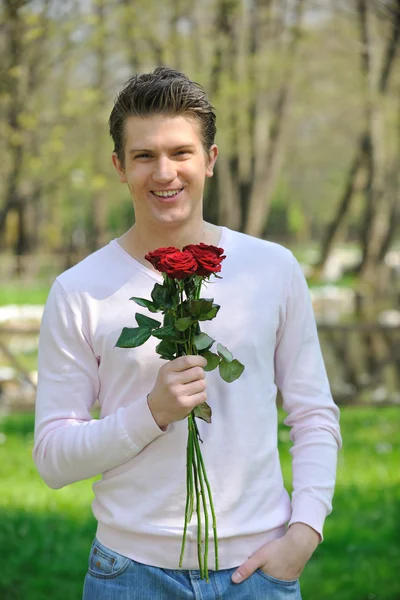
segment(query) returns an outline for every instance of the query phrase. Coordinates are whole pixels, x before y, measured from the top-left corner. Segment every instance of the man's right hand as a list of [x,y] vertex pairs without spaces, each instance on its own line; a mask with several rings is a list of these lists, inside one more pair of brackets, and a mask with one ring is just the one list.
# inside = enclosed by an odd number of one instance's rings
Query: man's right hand
[[160,428],[165,429],[170,423],[185,419],[193,409],[207,400],[205,373],[204,368],[207,363],[206,359],[198,354],[179,357],[163,365],[159,370],[155,384],[147,399],[153,417]]

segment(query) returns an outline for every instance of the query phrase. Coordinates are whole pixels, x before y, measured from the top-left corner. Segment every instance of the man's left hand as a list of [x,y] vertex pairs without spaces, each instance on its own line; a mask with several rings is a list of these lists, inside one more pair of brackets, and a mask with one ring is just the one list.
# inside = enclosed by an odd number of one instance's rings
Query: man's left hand
[[[267,574],[281,580],[294,580],[299,578],[306,564],[319,544],[321,539],[319,534],[311,527],[302,523],[293,523],[284,536],[266,543],[239,567],[232,576],[232,582],[239,583],[245,580],[259,568]],[[240,576],[236,580],[235,576]]]

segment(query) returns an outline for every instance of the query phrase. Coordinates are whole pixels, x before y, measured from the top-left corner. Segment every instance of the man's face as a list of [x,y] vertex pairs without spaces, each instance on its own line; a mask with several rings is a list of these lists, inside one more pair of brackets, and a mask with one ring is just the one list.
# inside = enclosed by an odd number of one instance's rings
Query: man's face
[[151,226],[166,226],[193,222],[202,218],[202,203],[205,178],[212,176],[218,151],[216,145],[212,146],[208,155],[204,151],[199,123],[183,116],[168,117],[162,114],[149,117],[128,117],[125,126],[125,164],[124,169],[114,152],[113,162],[119,174],[120,181],[128,184],[134,205],[136,221]]

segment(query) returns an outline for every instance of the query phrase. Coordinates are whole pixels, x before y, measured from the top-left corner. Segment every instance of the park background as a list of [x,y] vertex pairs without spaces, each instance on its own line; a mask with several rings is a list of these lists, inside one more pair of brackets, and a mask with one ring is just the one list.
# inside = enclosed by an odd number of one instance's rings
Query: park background
[[[206,220],[289,246],[299,260],[308,279],[333,395],[340,407],[343,440],[332,514],[325,523],[324,542],[317,550],[301,577],[304,600],[400,600],[400,531],[400,239],[398,230],[400,177],[400,0],[139,0],[1,0],[0,5],[0,48],[4,69],[0,81],[0,443],[0,548],[3,564],[0,574],[0,600],[79,600],[96,523],[91,515],[92,481],[84,481],[58,491],[46,489],[32,462],[34,396],[37,373],[37,335],[45,299],[56,275],[127,230],[135,220],[127,187],[120,185],[110,159],[112,148],[106,125],[116,93],[131,75],[165,65],[182,70],[204,86],[217,113],[219,155],[215,176],[208,182],[204,200]],[[291,491],[290,438],[280,409],[279,442],[285,481]]]

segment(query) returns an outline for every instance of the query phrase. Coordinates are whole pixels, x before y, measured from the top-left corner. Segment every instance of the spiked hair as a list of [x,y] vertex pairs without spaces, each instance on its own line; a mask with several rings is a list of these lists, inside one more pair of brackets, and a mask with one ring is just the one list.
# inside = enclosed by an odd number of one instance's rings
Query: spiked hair
[[152,72],[134,76],[129,79],[117,96],[109,120],[109,131],[114,143],[114,151],[122,165],[124,165],[125,125],[127,118],[131,116],[146,117],[161,114],[168,116],[186,116],[198,121],[201,127],[203,147],[207,153],[214,141],[216,130],[216,118],[214,109],[209,102],[203,88],[197,83],[192,81],[184,74],[167,67],[158,67]]

